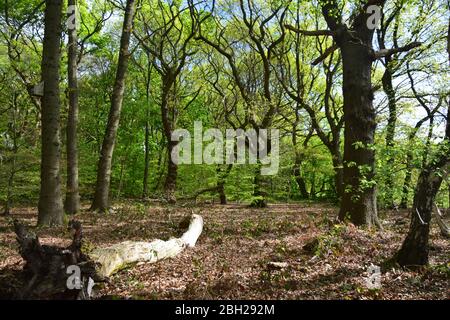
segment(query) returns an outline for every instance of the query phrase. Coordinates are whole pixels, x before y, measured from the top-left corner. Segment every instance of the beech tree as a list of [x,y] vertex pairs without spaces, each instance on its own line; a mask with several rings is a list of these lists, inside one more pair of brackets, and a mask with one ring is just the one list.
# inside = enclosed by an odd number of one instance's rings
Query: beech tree
[[64,207],[67,214],[74,214],[78,212],[80,208],[79,183],[78,180],[78,142],[77,135],[78,113],[78,80],[77,76],[78,58],[78,44],[77,27],[76,0],[68,0],[68,34],[68,74],[69,108],[66,133],[67,137],[67,176],[66,197]]
[[60,77],[59,73],[60,69],[60,55],[62,8],[62,0],[46,0],[45,17],[45,29],[42,58],[42,79],[44,84],[44,88],[42,100],[42,109],[41,162],[41,183],[38,210],[38,225],[62,225],[64,213],[61,192],[60,154],[61,150],[60,127],[60,94],[59,83]]
[[121,38],[119,52],[119,56],[116,75],[111,102],[111,107],[108,118],[108,122],[101,150],[101,154],[98,164],[96,188],[91,210],[106,212],[109,210],[109,197],[112,159],[116,140],[117,132],[119,125],[125,87],[125,83],[129,58],[129,48],[133,22],[136,11],[136,0],[127,0],[126,4]]

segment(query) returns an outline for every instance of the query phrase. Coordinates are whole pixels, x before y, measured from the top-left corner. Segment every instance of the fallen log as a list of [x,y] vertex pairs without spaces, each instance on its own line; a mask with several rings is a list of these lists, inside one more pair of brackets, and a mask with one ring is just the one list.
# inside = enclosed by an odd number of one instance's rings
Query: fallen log
[[[72,244],[65,248],[41,245],[37,236],[17,221],[14,221],[14,227],[20,247],[19,252],[26,263],[23,271],[26,275],[26,285],[19,291],[18,298],[23,299],[91,299],[92,287],[93,282],[105,282],[109,276],[130,264],[138,262],[154,263],[163,259],[175,257],[187,247],[194,247],[203,229],[203,217],[193,214],[187,230],[180,238],[173,238],[166,241],[160,240],[155,240],[151,242],[137,242],[127,241],[103,248],[97,248],[87,255],[81,251],[83,234],[81,224],[76,221],[69,222],[69,229],[74,231]],[[79,284],[76,288],[68,286],[71,275],[69,271],[77,269],[81,272],[76,280]]]
[[98,248],[93,250],[89,255],[93,260],[100,265],[98,271],[101,276],[108,276],[132,263],[141,262],[153,263],[168,258],[175,257],[187,247],[194,247],[203,229],[203,220],[201,216],[195,214],[192,215],[188,230],[179,238],[173,238],[167,241],[159,240],[155,240],[151,242],[137,242],[127,241],[104,248]]

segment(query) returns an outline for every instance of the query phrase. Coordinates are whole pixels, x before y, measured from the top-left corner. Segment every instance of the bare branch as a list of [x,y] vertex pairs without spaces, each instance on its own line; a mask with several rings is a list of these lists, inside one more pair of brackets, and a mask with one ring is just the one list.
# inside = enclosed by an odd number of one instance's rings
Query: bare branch
[[407,52],[413,49],[421,46],[423,44],[420,42],[413,42],[403,47],[388,49],[383,49],[374,53],[373,56],[374,59],[379,59],[385,57],[386,57],[399,53],[403,52]]
[[289,30],[306,36],[331,36],[336,35],[336,32],[329,30],[301,30],[293,26],[286,24],[285,23],[284,27]]
[[323,61],[329,56],[336,50],[338,49],[338,45],[334,44],[334,45],[327,49],[326,49],[324,53],[312,62],[312,65],[315,66],[322,62]]

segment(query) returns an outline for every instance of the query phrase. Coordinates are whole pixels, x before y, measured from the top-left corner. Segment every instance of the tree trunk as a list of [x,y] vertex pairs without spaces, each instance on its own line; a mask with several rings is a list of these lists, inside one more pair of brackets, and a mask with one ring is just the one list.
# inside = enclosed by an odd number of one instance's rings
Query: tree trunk
[[[402,191],[402,197],[400,205],[400,208],[406,209],[408,205],[410,186],[411,187],[412,176],[413,166],[412,162],[413,160],[413,153],[411,149],[408,149],[407,153],[406,166],[406,171]],[[408,138],[409,145],[413,146],[412,145],[414,139],[418,131],[424,122],[429,118],[430,123],[429,126],[429,131],[426,144],[425,149],[423,153],[423,159],[422,163],[424,167],[426,166],[427,156],[430,146],[433,130],[434,119],[432,115],[429,116],[420,120],[416,125],[414,129],[410,134]]]
[[429,247],[428,247],[430,224],[434,201],[442,183],[444,177],[444,173],[448,172],[450,165],[450,156],[447,149],[450,138],[450,105],[449,103],[447,114],[446,135],[444,141],[441,146],[440,154],[435,161],[431,161],[429,165],[425,166],[419,177],[415,193],[414,202],[410,227],[408,234],[403,243],[401,248],[394,258],[401,266],[420,266],[428,264]]
[[112,159],[116,140],[124,94],[126,76],[129,57],[129,46],[136,6],[135,0],[127,0],[125,11],[123,27],[121,39],[118,66],[113,91],[110,111],[105,135],[103,141],[101,153],[98,165],[97,178],[95,194],[91,210],[95,210],[103,212],[107,212],[109,207],[109,197]]
[[423,170],[419,178],[415,194],[412,212],[412,218],[409,232],[400,250],[396,256],[396,261],[402,266],[419,266],[428,264],[428,259],[429,249],[428,245],[430,224],[435,198],[443,180],[442,175],[437,174],[437,168],[429,167]]
[[3,213],[3,215],[9,215],[12,204],[12,199],[14,182],[14,178],[16,171],[16,152],[15,150],[12,156],[10,173],[8,178],[7,193],[7,197],[5,201],[5,205]]
[[[69,101],[69,107],[67,125],[67,182],[66,189],[65,210],[67,214],[74,214],[78,212],[80,208],[79,183],[78,180],[78,159],[77,136],[78,112],[78,91],[77,68],[77,45],[78,47],[76,26],[69,27],[68,52],[68,79]],[[68,6],[76,6],[76,0],[68,0]],[[71,13],[76,16],[75,12]]]
[[297,152],[294,163],[293,173],[296,181],[299,188],[300,195],[302,199],[309,199],[309,194],[307,190],[305,181],[301,173],[301,168],[302,162],[301,155]]
[[120,169],[119,182],[117,190],[117,194],[116,198],[118,198],[119,199],[121,195],[123,187],[124,175],[125,171],[125,167],[127,160],[127,153],[122,157],[120,163]]
[[143,194],[142,196],[144,199],[148,197],[148,179],[149,175],[150,157],[150,144],[149,146],[150,138],[150,129],[148,117],[149,117],[149,113],[147,110],[147,117],[145,125],[145,154],[144,167],[143,188]]
[[436,203],[435,207],[436,209],[435,214],[435,218],[438,225],[440,229],[441,233],[442,236],[446,238],[450,238],[450,227],[446,225],[445,220],[444,222],[443,216],[439,208]]
[[375,157],[373,149],[374,137],[376,127],[375,116],[375,111],[372,103],[373,95],[371,81],[371,74],[372,58],[367,47],[360,44],[353,43],[350,39],[345,39],[341,45],[343,61],[343,83],[345,128],[344,163],[344,183],[345,189],[342,199],[339,217],[342,221],[349,215],[351,222],[357,225],[368,225],[377,224],[376,192],[373,184],[375,165]]
[[233,164],[228,164],[228,165],[223,175],[220,169],[220,166],[218,166],[217,174],[218,172],[219,177],[217,185],[217,191],[219,195],[221,205],[226,205],[227,203],[227,199],[225,191],[225,184],[226,180],[231,172],[232,168],[233,168]]
[[332,157],[332,161],[334,169],[334,174],[335,172],[334,179],[335,190],[339,199],[343,199],[342,198],[344,191],[344,180],[343,161],[340,149],[340,142],[338,141],[334,147],[332,153],[331,151]]
[[162,120],[164,131],[165,136],[168,146],[168,161],[167,174],[164,186],[164,191],[166,199],[170,203],[176,203],[176,197],[175,193],[176,189],[177,172],[178,168],[177,164],[174,163],[171,155],[173,150],[179,142],[174,141],[173,142],[171,138],[173,129],[173,122],[169,114],[170,104],[174,102],[171,98],[171,93],[173,90],[173,96],[175,96],[175,87],[176,76],[170,73],[164,75],[163,79],[161,97],[161,110]]
[[175,203],[176,201],[176,194],[175,196],[176,188],[177,174],[178,166],[172,160],[171,155],[172,151],[175,147],[177,144],[177,142],[168,141],[168,170],[164,186],[165,195],[168,202],[171,203]]
[[12,204],[14,184],[14,180],[17,169],[17,156],[19,147],[18,144],[18,137],[19,135],[17,127],[17,120],[18,110],[17,99],[17,95],[14,91],[12,99],[12,112],[11,133],[13,140],[13,145],[11,159],[11,166],[8,179],[7,188],[7,195],[4,208],[3,215],[9,215]]
[[146,110],[145,133],[145,155],[144,166],[143,189],[143,197],[144,199],[148,197],[148,180],[149,176],[150,158],[150,120],[149,122],[150,114],[150,97],[151,75],[151,63],[150,58],[151,60],[150,54],[147,53],[148,65],[147,69],[146,84]]
[[258,161],[258,165],[256,167],[254,179],[253,184],[254,188],[253,195],[253,199],[250,206],[256,208],[265,208],[268,206],[267,201],[267,194],[266,190],[267,186],[267,177],[262,175],[261,172],[261,165]]
[[60,155],[61,142],[60,139],[60,100],[59,79],[61,30],[62,0],[46,0],[45,19],[45,29],[43,46],[42,67],[42,79],[44,83],[44,95],[42,101],[42,129],[41,142],[41,179],[40,194],[38,208],[38,225],[63,225],[63,205],[61,196]]
[[388,118],[386,138],[387,158],[387,167],[385,184],[386,192],[386,197],[385,201],[388,206],[393,206],[394,202],[394,198],[393,194],[394,190],[393,174],[392,172],[394,164],[394,158],[392,153],[394,146],[394,140],[396,127],[397,117],[396,97],[392,82],[392,73],[390,64],[392,59],[386,57],[386,69],[384,74],[382,80],[383,89],[386,94],[388,98],[389,117]]
[[218,184],[218,191],[220,200],[220,204],[222,205],[226,205],[227,203],[227,199],[224,188],[224,182],[222,182]]
[[399,207],[403,209],[405,209],[408,207],[409,193],[412,177],[412,163],[413,157],[411,152],[408,152],[407,156],[406,169],[405,177],[402,189],[402,197],[401,202]]
[[426,166],[428,160],[428,156],[430,151],[431,144],[434,130],[434,117],[431,117],[430,120],[429,125],[427,138],[424,151],[423,154],[422,165],[425,166]]

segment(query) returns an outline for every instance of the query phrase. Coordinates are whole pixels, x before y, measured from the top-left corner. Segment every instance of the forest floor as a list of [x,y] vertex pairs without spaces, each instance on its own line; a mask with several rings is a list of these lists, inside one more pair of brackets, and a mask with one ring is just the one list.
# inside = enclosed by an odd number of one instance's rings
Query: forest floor
[[[450,299],[450,247],[448,241],[442,238],[437,227],[433,221],[431,236],[430,266],[416,271],[406,271],[398,269],[383,270],[380,289],[367,288],[368,268],[372,265],[380,265],[399,248],[409,226],[409,215],[407,211],[381,213],[384,231],[360,229],[350,225],[340,225],[333,223],[338,209],[330,205],[304,203],[271,205],[266,209],[251,209],[243,205],[234,204],[226,205],[170,206],[132,202],[123,202],[115,205],[115,212],[105,215],[89,212],[87,208],[75,217],[82,222],[84,229],[85,248],[108,245],[126,240],[139,240],[166,239],[180,234],[179,221],[193,212],[202,215],[205,223],[203,232],[195,248],[187,249],[175,258],[151,264],[139,263],[115,274],[109,284],[101,284],[97,290],[98,298],[121,299]],[[9,281],[13,282],[12,275],[23,267],[23,262],[17,251],[18,246],[11,225],[11,218],[0,217],[0,297],[7,298]],[[70,244],[70,234],[63,228],[36,230],[42,243],[64,246]],[[36,225],[36,208],[18,208],[13,211],[12,218],[17,218],[30,225]],[[269,262],[282,262],[287,264],[281,268],[275,267]]]

